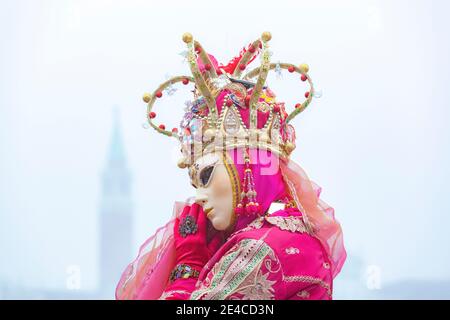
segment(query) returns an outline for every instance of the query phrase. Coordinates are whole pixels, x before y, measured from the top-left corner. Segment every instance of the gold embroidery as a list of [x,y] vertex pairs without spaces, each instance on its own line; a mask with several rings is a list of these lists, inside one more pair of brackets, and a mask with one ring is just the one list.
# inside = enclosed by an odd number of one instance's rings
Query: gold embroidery
[[283,281],[290,282],[302,282],[307,283],[316,284],[320,286],[325,289],[328,295],[331,296],[331,288],[329,284],[321,279],[310,276],[301,275],[289,276],[284,276],[283,274]]
[[309,233],[308,229],[305,225],[302,218],[303,217],[289,216],[284,217],[280,216],[268,216],[264,219],[270,223],[277,226],[281,229],[283,230],[287,230],[291,232]]
[[[277,271],[281,269],[280,262],[270,246],[263,241],[265,234],[262,239],[246,239],[242,240],[231,249],[214,266],[202,285],[191,295],[191,299],[216,299],[220,300],[234,298],[239,294],[245,299],[274,299],[274,291],[273,286],[276,282],[268,279],[269,274]],[[267,269],[267,273],[263,273],[260,268],[264,265]],[[273,261],[275,265],[275,269],[272,265]]]

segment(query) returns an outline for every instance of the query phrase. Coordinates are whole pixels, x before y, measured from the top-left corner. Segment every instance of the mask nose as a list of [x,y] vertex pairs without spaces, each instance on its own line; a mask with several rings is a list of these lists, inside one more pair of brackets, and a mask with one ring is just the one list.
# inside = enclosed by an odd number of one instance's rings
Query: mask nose
[[196,203],[202,206],[205,204],[208,199],[207,195],[201,190],[199,189],[197,189],[197,192],[195,198],[195,203]]

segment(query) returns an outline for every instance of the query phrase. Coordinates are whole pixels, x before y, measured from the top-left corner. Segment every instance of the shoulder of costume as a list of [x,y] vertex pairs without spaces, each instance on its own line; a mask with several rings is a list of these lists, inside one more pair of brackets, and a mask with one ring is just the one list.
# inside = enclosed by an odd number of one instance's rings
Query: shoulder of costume
[[[271,237],[269,233],[271,233],[268,229],[274,228],[276,230],[280,231],[287,236],[297,234],[303,234],[303,233],[311,235],[303,220],[302,214],[297,210],[281,210],[258,217],[244,228],[231,235],[230,238],[234,236],[238,238],[236,240],[248,238],[259,238],[268,231],[267,237]],[[280,235],[277,231],[278,237]]]

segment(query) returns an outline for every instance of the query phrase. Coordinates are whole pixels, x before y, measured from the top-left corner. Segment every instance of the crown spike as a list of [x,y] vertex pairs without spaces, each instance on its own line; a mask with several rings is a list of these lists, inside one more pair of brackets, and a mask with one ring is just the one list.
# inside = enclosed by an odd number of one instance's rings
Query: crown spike
[[256,105],[258,101],[262,91],[264,85],[266,80],[270,65],[270,54],[267,47],[267,43],[271,38],[271,34],[268,32],[264,32],[261,37],[263,44],[262,61],[261,65],[259,69],[259,74],[258,79],[254,88],[251,95],[249,103],[250,109],[250,130],[253,131],[257,128],[257,112]]
[[246,66],[249,62],[255,55],[259,54],[259,50],[258,49],[261,44],[261,40],[257,38],[249,47],[249,48],[243,55],[239,61],[233,73],[233,77],[238,78],[240,78],[241,75],[243,70],[238,66]]
[[206,70],[210,78],[215,78],[218,76],[215,68],[214,68],[212,63],[208,55],[199,42],[194,40],[194,49],[198,50],[200,58],[205,66],[208,65],[212,67],[208,70]]
[[[183,40],[191,40],[188,42],[186,42],[188,47],[188,62],[195,82],[197,87],[201,94],[205,99],[207,105],[212,119],[212,123],[215,127],[215,125],[218,115],[215,99],[207,84],[207,83],[199,68],[195,52],[195,46],[200,49],[200,57],[205,65],[209,64],[212,66],[209,58],[199,43],[193,39],[192,34],[191,37],[183,35]],[[217,75],[214,69],[213,74]],[[211,70],[215,68],[211,68]]]

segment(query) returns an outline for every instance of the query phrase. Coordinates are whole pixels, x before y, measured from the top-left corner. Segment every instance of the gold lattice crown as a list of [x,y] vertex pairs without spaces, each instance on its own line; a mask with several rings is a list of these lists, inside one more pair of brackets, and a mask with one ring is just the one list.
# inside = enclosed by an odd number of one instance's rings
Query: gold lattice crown
[[[268,44],[272,35],[268,32],[264,32],[261,37],[242,50],[240,56],[235,58],[226,66],[219,66],[213,56],[206,53],[202,46],[188,33],[183,34],[183,40],[187,45],[186,57],[193,76],[176,76],[164,82],[151,94],[144,94],[143,99],[147,104],[147,118],[150,125],[158,132],[170,137],[176,137],[180,142],[183,155],[179,162],[180,167],[190,166],[198,157],[215,151],[243,147],[266,149],[282,157],[288,157],[295,147],[295,130],[289,122],[308,106],[315,95],[313,84],[308,74],[309,68],[306,64],[296,65],[288,63],[270,63],[271,53]],[[154,123],[156,113],[152,111],[155,101],[163,96],[163,91],[168,92],[174,84],[181,82],[186,85],[190,83],[195,83],[194,99],[187,104],[186,111],[179,127],[168,131],[163,124],[158,125]],[[301,80],[309,85],[309,89],[305,92],[305,101],[296,104],[293,112],[287,113],[283,102],[277,102],[275,94],[265,85],[269,70],[280,72],[285,68],[291,73],[299,73]],[[261,65],[243,75],[248,65],[259,54],[261,54]]]

